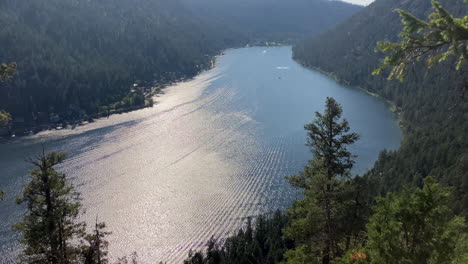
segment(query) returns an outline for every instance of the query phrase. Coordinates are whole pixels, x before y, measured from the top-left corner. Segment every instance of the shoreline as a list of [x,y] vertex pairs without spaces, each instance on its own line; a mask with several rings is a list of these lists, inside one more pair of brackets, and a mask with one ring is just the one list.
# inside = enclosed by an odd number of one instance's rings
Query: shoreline
[[231,47],[220,50],[217,54],[211,56],[211,62],[208,67],[202,69],[192,76],[186,76],[172,82],[165,83],[154,87],[142,87],[140,88],[152,90],[147,94],[145,94],[145,104],[106,111],[101,111],[96,113],[90,114],[87,118],[83,118],[71,120],[65,120],[61,123],[45,123],[37,125],[17,125],[16,128],[3,128],[7,131],[4,135],[0,135],[0,139],[5,140],[12,138],[18,138],[30,136],[46,131],[74,130],[77,126],[85,126],[96,121],[101,118],[109,117],[113,115],[128,113],[152,107],[158,103],[153,100],[159,95],[163,95],[166,88],[181,83],[187,82],[192,80],[199,75],[214,68],[219,57],[225,55],[226,51],[243,48],[266,47],[277,47],[292,46],[289,44],[278,42],[265,42],[261,43],[240,45],[236,47]]
[[293,57],[293,60],[299,64],[307,69],[316,71],[327,76],[332,79],[338,83],[365,93],[382,101],[389,105],[390,111],[396,115],[397,119],[397,123],[404,133],[405,121],[402,116],[403,111],[393,101],[389,100],[378,94],[370,91],[359,86],[355,86],[351,85],[337,76],[333,73],[325,71],[319,67],[312,67],[308,66],[300,60]]
[[[150,87],[142,87],[140,88],[152,90],[149,93],[145,94],[145,104],[106,111],[102,111],[91,114],[86,118],[71,120],[66,120],[62,123],[46,123],[38,125],[31,125],[17,126],[16,128],[4,129],[8,131],[8,135],[0,135],[0,141],[8,140],[11,138],[19,138],[36,135],[42,132],[49,131],[74,130],[77,127],[85,126],[95,122],[102,118],[118,115],[153,107],[157,103],[154,99],[160,95],[164,95],[165,89],[174,85],[192,80],[199,75],[214,68],[218,57],[222,55],[225,50],[222,50],[221,52],[211,57],[211,62],[208,67],[202,69],[194,75],[189,77],[183,77],[175,81],[162,84],[158,86]],[[64,126],[63,123],[69,123]]]
[[[65,120],[65,123],[71,123],[73,124],[62,125],[61,123],[55,124],[51,123],[31,126],[25,125],[18,128],[9,130],[9,135],[0,136],[1,141],[13,138],[20,138],[35,135],[42,132],[49,131],[73,130],[79,126],[84,126],[97,121],[102,118],[108,117],[118,114],[118,115],[153,107],[157,103],[154,99],[160,95],[164,95],[166,88],[170,87],[177,84],[187,82],[192,80],[201,74],[214,68],[219,57],[224,56],[227,51],[243,48],[266,47],[281,47],[290,46],[292,45],[276,42],[272,43],[270,42],[251,46],[250,44],[243,45],[238,47],[232,47],[221,50],[215,55],[211,55],[211,62],[208,67],[202,69],[194,75],[189,77],[183,77],[175,81],[166,83],[152,87],[140,87],[144,89],[150,89],[151,91],[145,95],[145,101],[144,105],[133,106],[125,108],[116,109],[109,111],[103,111],[92,114],[86,119]],[[333,73],[325,71],[318,67],[312,67],[308,66],[300,60],[293,57],[292,60],[307,69],[315,71],[325,75],[338,83],[354,89],[356,89],[380,100],[389,105],[390,111],[397,115],[397,125],[404,131],[404,121],[402,117],[402,112],[401,108],[397,107],[395,103],[385,98],[378,94],[367,90],[361,87],[349,85],[347,82],[341,79]]]

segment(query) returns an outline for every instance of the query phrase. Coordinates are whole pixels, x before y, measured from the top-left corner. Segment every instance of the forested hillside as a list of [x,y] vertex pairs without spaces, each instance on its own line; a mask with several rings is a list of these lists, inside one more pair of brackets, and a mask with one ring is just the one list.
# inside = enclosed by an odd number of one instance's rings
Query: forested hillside
[[[468,109],[468,102],[463,92],[466,76],[466,64],[460,71],[456,71],[453,61],[446,62],[429,70],[423,69],[422,65],[415,65],[413,73],[409,73],[404,82],[386,80],[386,75],[373,76],[372,72],[378,67],[385,54],[375,52],[376,42],[382,40],[397,41],[399,33],[402,29],[399,14],[392,11],[397,7],[414,14],[421,19],[426,19],[431,10],[431,2],[427,0],[406,1],[402,0],[378,0],[334,29],[302,42],[294,48],[294,58],[308,67],[317,68],[328,73],[344,83],[378,94],[394,103],[400,111],[403,122],[405,137],[400,149],[395,152],[383,152],[375,166],[366,176],[374,182],[376,192],[380,193],[399,189],[405,184],[414,184],[421,185],[424,177],[431,175],[444,185],[453,187],[455,198],[452,204],[456,212],[468,214],[468,117],[466,113]],[[457,17],[466,15],[468,7],[462,0],[442,0],[439,2]]]
[[317,0],[291,0],[287,1],[277,0],[236,0],[182,0],[194,11],[211,20],[225,25],[237,31],[244,33],[247,37],[254,44],[264,41],[281,42],[288,41],[292,41],[321,32],[331,28],[341,21],[349,17],[362,8],[361,6],[353,5],[339,1]]
[[[357,10],[356,6],[317,0],[317,5],[310,5],[311,11],[324,14],[320,17],[308,19],[309,12],[294,13],[303,8],[298,1],[298,6],[280,16],[283,6],[274,6],[265,14],[255,13],[269,4],[260,0],[251,13],[243,13],[251,8],[251,3],[246,8],[230,9],[221,5],[216,7],[225,9],[220,17],[208,16],[188,3],[177,0],[92,1],[76,0],[26,1],[5,0],[0,3],[0,47],[0,62],[17,62],[17,72],[10,82],[0,84],[0,108],[9,111],[15,121],[32,125],[40,123],[50,123],[76,119],[105,109],[137,106],[145,103],[141,94],[131,93],[130,88],[135,82],[145,85],[162,84],[182,78],[192,76],[211,65],[212,57],[225,48],[245,45],[253,40],[245,25],[256,33],[266,30],[281,39],[287,39],[285,32],[294,31],[297,26],[302,33],[317,32],[342,20]],[[205,4],[217,6],[212,1],[196,6],[211,13]],[[223,19],[224,13],[240,19]],[[255,35],[255,41],[266,40],[263,36]],[[238,5],[237,1],[231,1],[232,5]],[[278,24],[285,25],[277,29]]]
[[143,0],[131,1],[81,1],[63,0],[41,1],[7,1],[0,2],[0,22],[3,26],[0,30],[1,60],[6,62],[17,61],[18,70],[12,81],[1,87],[0,105],[12,113],[13,117],[24,117],[29,122],[42,117],[39,113],[64,112],[71,114],[76,111],[96,112],[100,106],[119,101],[129,93],[130,87],[136,81],[153,81],[163,82],[194,74],[210,64],[210,55],[216,54],[219,49],[234,43],[235,34],[225,32],[203,23],[175,1],[164,0],[156,1]]

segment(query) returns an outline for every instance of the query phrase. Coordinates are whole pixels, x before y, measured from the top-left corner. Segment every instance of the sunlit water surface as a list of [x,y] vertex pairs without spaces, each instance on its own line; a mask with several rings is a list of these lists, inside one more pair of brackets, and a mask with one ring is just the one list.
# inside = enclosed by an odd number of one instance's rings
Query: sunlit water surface
[[160,261],[179,264],[186,256],[189,249],[202,247],[211,236],[225,237],[242,225],[247,217],[270,212],[287,207],[299,194],[288,186],[285,176],[297,173],[311,157],[306,147],[303,125],[313,120],[315,111],[322,111],[326,96],[333,96],[344,107],[344,115],[350,122],[352,129],[363,137],[351,150],[358,155],[355,173],[361,173],[372,166],[381,150],[397,148],[401,139],[401,134],[394,115],[382,101],[354,89],[342,86],[322,74],[303,68],[292,60],[290,47],[269,48],[257,47],[231,50],[219,58],[215,68],[200,75],[193,80],[168,88],[165,95],[159,96],[155,107],[120,115],[116,115],[76,129],[40,133],[32,137],[10,140],[0,145],[0,188],[8,193],[6,200],[0,203],[0,263],[11,263],[18,250],[18,235],[10,231],[10,226],[24,215],[24,207],[15,205],[14,200],[28,180],[27,171],[31,168],[24,160],[39,153],[43,145],[48,150],[59,150],[69,154],[67,161],[59,168],[69,176],[82,194],[85,213],[82,218],[89,223],[94,223],[96,216],[107,224],[112,233],[110,237],[110,254],[113,259],[137,251],[141,263],[156,263]]

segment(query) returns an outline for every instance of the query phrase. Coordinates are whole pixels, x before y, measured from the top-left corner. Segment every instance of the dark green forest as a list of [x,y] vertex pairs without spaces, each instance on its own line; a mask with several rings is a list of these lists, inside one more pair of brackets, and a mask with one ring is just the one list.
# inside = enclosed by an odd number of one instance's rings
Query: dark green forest
[[[248,1],[236,9],[230,8],[236,1],[216,5],[212,2],[189,2],[171,0],[101,1],[54,0],[50,1],[25,1],[5,0],[0,3],[0,47],[0,61],[5,63],[16,62],[17,70],[11,81],[0,84],[0,108],[10,112],[16,126],[26,125],[32,126],[45,123],[58,123],[69,120],[83,119],[88,115],[113,109],[137,107],[145,104],[142,91],[130,91],[135,82],[142,87],[159,87],[174,81],[193,76],[211,66],[213,57],[226,48],[244,46],[249,43],[258,44],[271,39],[269,35],[274,35],[277,41],[292,41],[290,36],[277,37],[288,31],[295,31],[294,38],[326,29],[354,13],[360,8],[352,5],[319,0],[313,1],[307,6],[321,8],[320,16],[310,16],[309,12],[296,13],[303,8],[303,1],[296,1],[270,6],[260,13],[265,3],[258,1]],[[210,16],[209,6],[216,8],[219,16]],[[286,5],[292,7],[289,12],[283,12]]]
[[[371,74],[377,68],[385,55],[375,51],[377,40],[396,41],[402,28],[399,14],[393,9],[400,8],[409,12],[422,19],[426,19],[431,11],[431,2],[424,0],[413,1],[391,0],[379,0],[359,12],[350,19],[331,30],[301,43],[294,48],[294,55],[296,60],[308,67],[315,68],[327,73],[341,82],[379,95],[395,105],[401,117],[404,134],[404,139],[399,150],[395,152],[386,151],[382,152],[374,168],[364,176],[373,184],[372,190],[377,194],[398,190],[405,184],[421,186],[423,178],[430,175],[436,178],[438,182],[453,188],[455,195],[452,205],[457,213],[468,214],[468,119],[466,114],[468,107],[466,96],[463,92],[467,76],[466,63],[460,71],[455,70],[454,60],[448,61],[427,70],[419,62],[408,72],[405,81],[387,81],[385,74],[375,76]],[[441,0],[441,4],[457,18],[467,14],[468,5],[461,0]]]

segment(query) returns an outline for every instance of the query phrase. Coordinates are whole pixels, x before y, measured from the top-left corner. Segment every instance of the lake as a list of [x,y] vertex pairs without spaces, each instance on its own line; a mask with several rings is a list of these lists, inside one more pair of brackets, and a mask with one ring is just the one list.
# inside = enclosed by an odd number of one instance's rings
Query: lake
[[314,120],[314,111],[323,111],[326,97],[334,97],[341,105],[353,131],[361,134],[361,139],[350,149],[358,156],[352,173],[361,174],[371,167],[382,149],[398,149],[402,136],[396,116],[383,101],[355,89],[340,85],[323,74],[304,68],[292,60],[291,47],[253,47],[226,51],[218,60],[214,68],[201,74],[192,80],[169,87],[155,99],[157,103],[154,107],[114,116],[71,130],[43,132],[30,137],[5,140],[0,144],[0,189],[7,192],[7,198],[0,203],[0,263],[11,263],[18,250],[18,235],[9,229],[24,213],[24,208],[15,204],[14,199],[28,181],[27,171],[32,167],[24,161],[29,157],[34,157],[44,148],[68,153],[69,157],[59,169],[67,174],[82,195],[85,213],[81,218],[92,225],[96,218],[107,223],[109,231],[110,254],[113,258],[137,252],[142,263],[156,263],[160,260],[178,264],[186,257],[189,249],[202,247],[211,236],[225,237],[244,224],[247,218],[285,208],[295,199],[300,198],[300,193],[289,186],[284,177],[299,172],[312,156],[305,145],[306,135],[302,126]]

